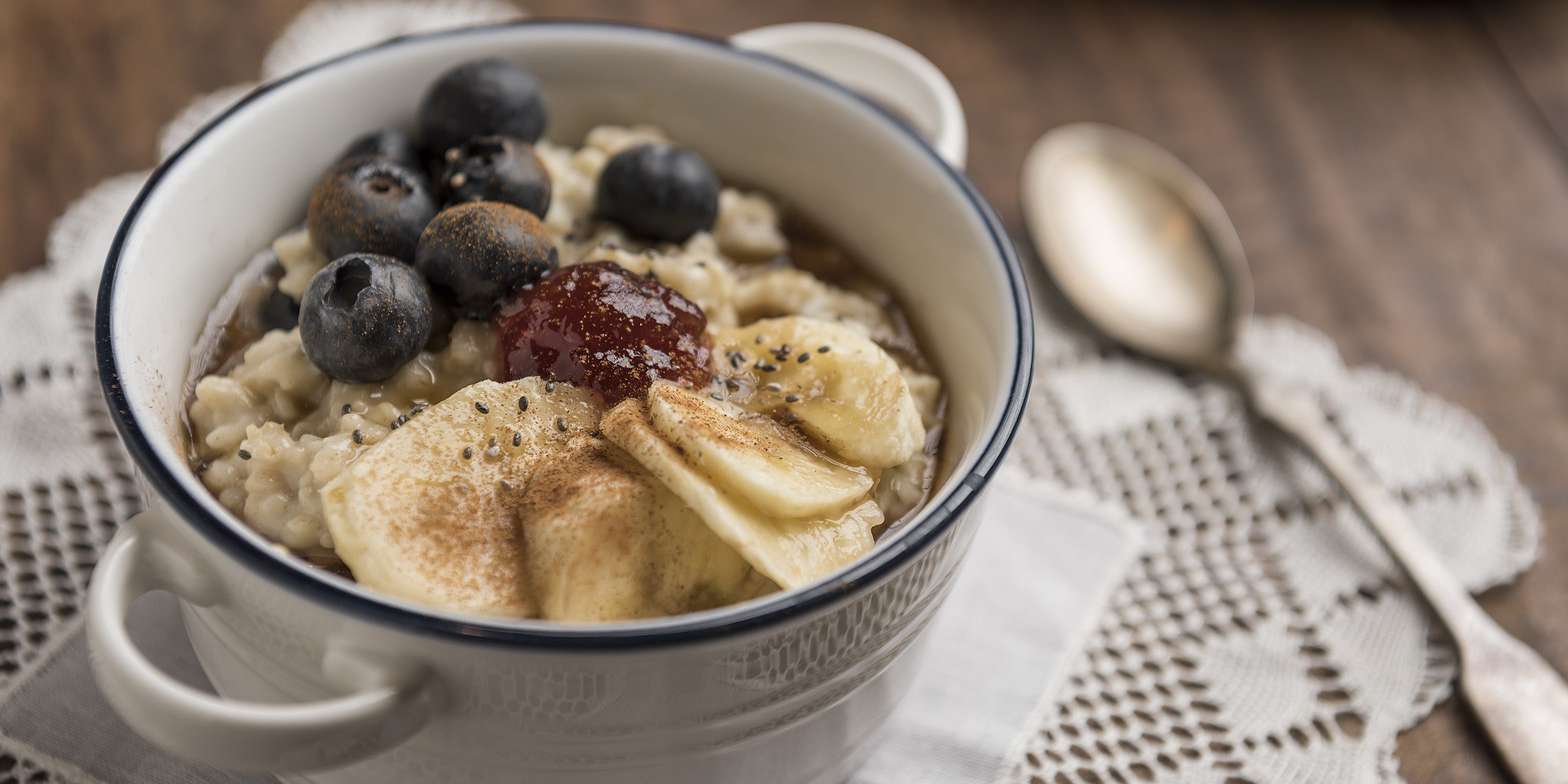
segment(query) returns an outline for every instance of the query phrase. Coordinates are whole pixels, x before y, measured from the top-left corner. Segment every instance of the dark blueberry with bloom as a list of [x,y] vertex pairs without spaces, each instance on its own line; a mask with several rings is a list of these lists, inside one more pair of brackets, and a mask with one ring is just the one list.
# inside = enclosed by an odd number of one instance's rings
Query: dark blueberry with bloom
[[360,157],[342,161],[329,170],[312,191],[307,212],[307,225],[312,242],[326,257],[334,259],[348,254],[363,253],[383,255],[411,263],[419,236],[436,212],[436,205],[424,176],[418,170],[389,159]]
[[428,286],[413,268],[391,257],[357,252],[337,259],[315,274],[301,301],[299,325],[304,352],[311,362],[332,379],[352,383],[366,383],[386,380],[423,349],[431,332],[432,304]]
[[720,187],[719,179],[701,156],[692,151],[664,144],[647,144],[626,149],[612,157],[599,175],[596,206],[598,214],[621,225],[635,235],[658,241],[683,242],[696,232],[711,229],[717,216]]

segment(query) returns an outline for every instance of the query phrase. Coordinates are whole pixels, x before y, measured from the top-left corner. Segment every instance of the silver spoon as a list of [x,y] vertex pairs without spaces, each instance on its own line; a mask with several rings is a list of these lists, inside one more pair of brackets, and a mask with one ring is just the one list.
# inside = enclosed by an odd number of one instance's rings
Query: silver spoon
[[1029,229],[1047,269],[1070,302],[1101,331],[1132,349],[1169,363],[1215,373],[1238,384],[1258,414],[1305,445],[1338,481],[1455,641],[1460,659],[1461,690],[1517,780],[1525,784],[1553,784],[1568,781],[1568,686],[1544,659],[1498,626],[1478,605],[1413,526],[1402,507],[1333,429],[1310,389],[1250,374],[1234,357],[1238,333],[1251,308],[1249,276],[1238,235],[1215,195],[1193,172],[1163,148],[1127,132],[1093,123],[1065,126],[1043,136],[1030,152],[1022,173],[1022,192]]

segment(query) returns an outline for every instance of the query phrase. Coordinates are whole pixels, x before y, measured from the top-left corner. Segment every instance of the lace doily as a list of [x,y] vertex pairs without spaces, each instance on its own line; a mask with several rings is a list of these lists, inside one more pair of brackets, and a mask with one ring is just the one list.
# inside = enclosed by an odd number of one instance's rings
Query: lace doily
[[[1452,650],[1363,521],[1322,470],[1283,438],[1247,416],[1239,397],[1227,388],[1135,359],[1045,315],[1040,319],[1037,379],[1014,457],[1033,473],[1117,502],[1150,526],[1151,539],[1058,697],[1055,715],[1020,749],[1012,776],[1028,782],[1168,782],[1230,784],[1306,783],[1385,784],[1401,781],[1393,754],[1395,737],[1446,697],[1455,674]],[[1325,335],[1288,319],[1257,319],[1248,325],[1242,351],[1250,367],[1322,388],[1342,428],[1472,591],[1512,579],[1535,559],[1539,514],[1515,475],[1513,464],[1475,419],[1384,370],[1346,368]]]
[[[1037,380],[1012,461],[1028,472],[1123,507],[1149,525],[1146,548],[1065,682],[1054,708],[1018,747],[1009,779],[1027,782],[1305,783],[1390,784],[1398,780],[1394,737],[1447,695],[1454,673],[1452,652],[1349,504],[1314,463],[1248,418],[1236,395],[1217,385],[1137,360],[1086,336],[1064,319],[1040,314]],[[77,619],[91,566],[117,524],[139,508],[139,491],[105,412],[94,369],[90,327],[98,272],[116,225],[146,173],[110,179],[86,195],[57,222],[48,244],[49,265],[0,286],[0,392],[0,547],[0,701]],[[1540,522],[1509,461],[1476,420],[1383,370],[1346,368],[1325,336],[1293,321],[1269,318],[1249,325],[1245,353],[1256,368],[1321,386],[1341,425],[1472,589],[1512,579],[1534,559]],[[265,59],[264,78],[390,35],[512,16],[516,9],[496,2],[367,2],[312,6],[285,32]],[[0,736],[0,784],[78,780],[74,767]],[[247,88],[243,84],[198,99],[166,128],[159,146],[166,153]]]

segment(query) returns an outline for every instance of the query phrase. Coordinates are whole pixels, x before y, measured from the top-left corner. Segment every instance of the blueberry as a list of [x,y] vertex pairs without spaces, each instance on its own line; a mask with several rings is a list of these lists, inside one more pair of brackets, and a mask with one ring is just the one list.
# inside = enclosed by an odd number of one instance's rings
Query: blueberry
[[487,136],[472,139],[445,153],[446,166],[440,184],[445,188],[447,204],[481,200],[503,202],[517,206],[543,218],[548,210],[551,198],[551,180],[542,163],[530,145],[514,138],[502,136]]
[[711,228],[717,216],[720,185],[715,173],[697,153],[665,144],[649,144],[629,148],[612,157],[599,175],[595,208],[601,216],[617,222],[634,234],[658,241],[681,242],[697,232]]
[[447,208],[434,218],[421,236],[415,258],[415,266],[438,295],[453,304],[459,316],[476,319],[487,318],[497,306],[525,286],[535,282],[557,267],[557,251],[540,222],[533,214],[509,204],[481,201],[461,204]]
[[353,158],[336,164],[313,189],[308,206],[307,224],[312,241],[325,256],[333,259],[352,253],[368,253],[385,255],[411,262],[419,235],[437,210],[425,178],[416,170],[387,159],[375,158]]
[[273,287],[267,294],[261,303],[258,313],[260,325],[263,330],[289,330],[294,328],[298,322],[300,308],[299,303],[290,296]]
[[309,360],[331,378],[350,383],[368,383],[387,379],[422,350],[431,331],[432,305],[428,286],[413,269],[391,257],[365,253],[356,253],[337,258],[313,277],[302,299],[299,324],[304,351]]
[[505,60],[491,58],[472,61],[454,67],[438,78],[425,94],[418,109],[419,130],[423,143],[431,150],[444,151],[474,137],[499,134],[516,137],[530,144],[538,140],[546,126],[546,113],[537,81],[529,72]]
[[423,168],[423,162],[417,146],[409,134],[396,128],[385,128],[362,135],[354,140],[339,157],[339,160],[364,157],[382,158],[392,160],[412,170],[418,171]]

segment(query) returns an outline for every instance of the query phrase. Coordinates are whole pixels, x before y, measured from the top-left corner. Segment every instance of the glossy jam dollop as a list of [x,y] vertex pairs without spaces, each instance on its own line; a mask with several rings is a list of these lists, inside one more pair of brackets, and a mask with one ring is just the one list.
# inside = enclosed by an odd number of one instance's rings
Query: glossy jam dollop
[[566,267],[522,291],[516,300],[497,316],[503,365],[508,379],[538,376],[581,386],[594,392],[608,405],[645,394],[654,380],[665,379],[699,389],[711,380],[710,362],[711,346],[706,331],[706,316],[697,305],[653,279],[639,276],[608,260]]

